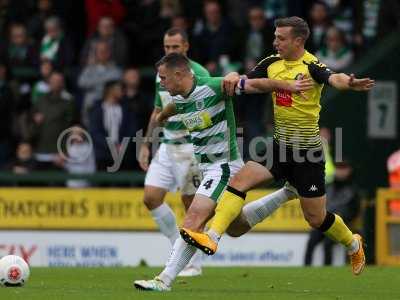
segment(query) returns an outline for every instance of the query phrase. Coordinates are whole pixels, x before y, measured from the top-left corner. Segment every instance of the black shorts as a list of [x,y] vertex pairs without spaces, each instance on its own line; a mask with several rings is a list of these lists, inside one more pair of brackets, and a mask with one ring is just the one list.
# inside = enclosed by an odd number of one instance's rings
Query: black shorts
[[275,180],[285,180],[287,181],[296,188],[300,196],[310,198],[323,196],[325,193],[325,161],[322,148],[312,149],[295,149],[273,142],[273,146],[267,150],[267,167],[274,177]]

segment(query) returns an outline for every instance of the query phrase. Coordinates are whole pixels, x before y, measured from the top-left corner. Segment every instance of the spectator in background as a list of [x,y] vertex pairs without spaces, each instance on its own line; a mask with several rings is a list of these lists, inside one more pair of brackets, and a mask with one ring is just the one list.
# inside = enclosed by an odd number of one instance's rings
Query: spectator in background
[[357,10],[357,23],[355,42],[360,47],[368,47],[375,43],[377,38],[385,35],[390,32],[395,32],[400,30],[400,2],[397,0],[375,0],[363,1],[359,0]]
[[345,36],[347,42],[352,42],[355,28],[356,28],[356,17],[357,3],[360,0],[333,0],[335,1],[329,0],[322,0],[327,6],[332,20],[332,24],[337,28],[342,31]]
[[[341,216],[346,224],[350,224],[355,218],[358,215],[360,207],[360,196],[357,187],[353,184],[352,177],[352,172],[353,170],[349,162],[345,161],[343,162],[337,162],[335,166],[336,167],[334,181],[326,187],[327,205],[327,210],[333,213],[335,213]],[[313,253],[315,248],[320,242],[324,242],[324,265],[332,265],[332,252],[335,242],[325,236],[320,230],[312,229],[307,243],[304,263],[307,267],[312,264]]]
[[12,78],[18,82],[20,86],[19,92],[22,94],[26,94],[30,92],[30,85],[37,76],[38,56],[37,48],[27,35],[27,31],[25,25],[16,23],[10,26],[8,42],[1,48],[1,55],[9,67]]
[[14,98],[11,89],[8,84],[7,77],[7,68],[4,63],[0,63],[0,113],[1,117],[0,124],[0,168],[2,168],[8,161],[10,157],[13,150],[11,150],[12,144],[12,130],[11,130],[13,119],[14,114],[13,110],[14,104]]
[[61,27],[60,19],[56,17],[51,17],[45,20],[45,34],[41,42],[40,53],[40,58],[50,60],[54,66],[61,69],[65,67],[70,67],[73,61],[73,48],[70,43],[65,36]]
[[[96,170],[94,152],[93,146],[87,138],[86,133],[83,128],[78,126],[74,126],[71,130],[70,141],[68,149],[68,158],[65,162],[64,166],[68,173],[73,174],[93,174]],[[90,183],[86,180],[82,179],[71,179],[67,181],[67,187],[72,188],[82,188],[89,187]]]
[[7,168],[16,174],[27,174],[36,169],[36,163],[33,157],[32,147],[31,144],[27,143],[20,143],[17,147],[16,154],[16,158],[11,162]]
[[29,25],[27,26],[30,36],[31,36],[36,40],[41,40],[43,37],[45,33],[44,28],[45,21],[53,15],[54,15],[53,4],[52,0],[37,0],[37,12],[32,16],[31,17],[27,23]]
[[76,121],[75,108],[75,102],[72,96],[64,88],[64,77],[62,73],[55,71],[50,75],[49,82],[50,92],[38,100],[33,109],[33,125],[35,129],[34,138],[36,149],[35,158],[38,164],[37,167],[41,170],[56,169],[63,167],[63,162],[58,152],[57,145],[57,141],[59,136],[63,131],[71,126]]
[[176,28],[182,30],[186,32],[188,32],[189,27],[189,23],[187,19],[184,15],[175,15],[177,16],[173,16],[171,20],[171,28]]
[[194,29],[193,37],[194,46],[196,51],[195,55],[201,64],[205,65],[211,74],[217,74],[221,57],[225,62],[222,64],[229,63],[229,56],[232,50],[232,28],[226,19],[222,16],[220,4],[216,1],[204,1],[204,15],[205,19],[197,22]]
[[[182,14],[187,18],[189,24],[194,24],[202,15],[202,9],[204,4],[204,0],[193,0],[189,1],[181,1]],[[172,25],[171,28],[173,27]]]
[[53,65],[51,61],[47,59],[43,59],[40,66],[40,73],[41,79],[34,84],[33,87],[31,95],[31,100],[32,104],[36,104],[39,98],[40,98],[48,93],[50,89],[49,84],[49,78],[51,74],[53,71]]
[[147,125],[147,121],[149,118],[152,111],[152,103],[148,100],[152,98],[141,89],[140,88],[140,83],[141,79],[139,70],[135,68],[129,68],[125,70],[123,77],[124,96],[122,101],[127,104],[135,119],[138,127],[137,129],[145,129]]
[[13,92],[14,98],[14,109],[16,114],[16,118],[19,118],[21,114],[23,114],[29,111],[31,107],[30,95],[31,91],[31,87],[38,74],[38,53],[36,45],[31,41],[27,34],[26,28],[23,24],[15,23],[10,26],[9,34],[9,38],[7,42],[0,50],[0,55],[9,68],[10,82],[10,86]]
[[29,14],[29,3],[25,3],[28,1],[21,0],[17,1],[7,0],[0,0],[0,36],[3,37],[7,35],[7,31],[10,24],[18,22],[24,22]]
[[336,72],[340,72],[349,66],[352,62],[354,57],[353,52],[349,47],[347,47],[344,35],[338,28],[332,26],[328,30],[326,34],[324,46],[316,52],[316,56],[320,59],[319,60],[325,64],[331,69]]
[[[151,66],[163,55],[162,42],[164,32],[171,26],[171,18],[179,14],[181,5],[177,6],[178,10],[174,8],[176,1],[172,2],[172,8],[168,1],[163,2],[154,0],[148,0],[146,1],[126,1],[125,5],[127,9],[127,16],[124,25],[125,32],[129,37],[130,49],[134,49],[135,53],[131,58],[130,64],[141,66]],[[182,5],[187,2],[190,2],[191,6],[193,1],[182,1]]]
[[[265,17],[263,9],[260,7],[252,7],[248,13],[248,22],[249,26],[240,39],[240,45],[242,49],[240,57],[244,58],[244,66],[246,73],[255,67],[256,64],[269,53],[273,52],[272,44],[274,39],[274,31],[268,24]],[[237,110],[238,124],[243,127],[244,149],[244,157],[249,158],[249,143],[254,137],[263,135],[265,133],[265,129],[259,124],[265,120],[266,108],[266,104],[271,111],[270,102],[266,101],[266,95],[262,94],[251,94],[240,96],[242,99],[238,100],[236,104]]]
[[0,35],[3,36],[7,33],[6,32],[5,29],[6,29],[10,21],[10,11],[9,0],[0,0]]
[[122,4],[121,0],[85,0],[86,11],[87,15],[87,36],[91,36],[95,32],[100,19],[105,16],[109,16],[114,20],[115,24],[119,25],[122,21],[125,15],[125,8]]
[[255,6],[256,5],[252,2],[263,2],[261,1],[254,1],[230,0],[226,0],[225,3],[225,7],[228,7],[227,13],[227,17],[231,20],[233,25],[237,28],[245,28],[247,25],[247,16],[250,9],[250,8]]
[[[143,129],[143,136],[145,132],[147,124],[147,121],[150,117],[153,107],[151,101],[148,101],[153,98],[142,90],[140,86],[141,79],[139,70],[135,68],[129,68],[125,70],[123,78],[124,94],[123,98],[122,103],[126,104],[130,112],[131,116],[135,121],[136,126],[134,129],[132,126],[132,132],[133,136],[136,136],[136,132],[141,129]],[[138,162],[135,155],[131,155],[128,157],[127,155],[125,162],[134,169],[140,170]],[[132,154],[136,153],[136,144],[132,141],[128,146],[126,153],[130,153]]]
[[102,41],[107,42],[111,51],[111,55],[110,59],[114,61],[118,66],[122,67],[126,65],[128,58],[128,47],[126,39],[123,33],[118,30],[115,26],[113,19],[110,17],[102,17],[99,21],[98,25],[97,30],[86,42],[82,51],[81,58],[81,62],[84,66],[88,61],[93,61],[95,56],[95,46],[98,41]]
[[160,17],[163,18],[171,19],[175,16],[180,14],[181,12],[180,0],[161,0],[160,13]]
[[315,1],[311,8],[309,22],[311,33],[309,41],[309,48],[311,52],[315,52],[321,48],[324,44],[325,34],[327,30],[331,24],[331,22],[329,18],[328,9],[325,3],[321,1]]
[[274,29],[270,27],[267,23],[264,13],[263,9],[259,7],[254,7],[249,10],[248,17],[249,28],[246,31],[243,38],[239,40],[241,40],[241,45],[243,45],[242,55],[240,56],[244,58],[244,64],[246,72],[248,72],[255,67],[256,63],[260,61],[267,53],[272,53],[273,51]]
[[111,52],[108,43],[104,41],[98,41],[95,45],[95,55],[88,62],[79,77],[78,82],[79,87],[83,89],[85,93],[82,112],[82,121],[87,127],[88,123],[88,113],[95,101],[101,99],[103,95],[103,88],[105,83],[111,80],[120,80],[122,75],[121,69],[115,65],[115,62],[111,60]]
[[[135,121],[131,116],[126,104],[121,102],[123,95],[122,84],[118,81],[110,81],[105,84],[103,101],[97,101],[90,113],[90,120],[89,127],[94,145],[97,170],[100,171],[107,171],[107,167],[112,167],[114,163],[109,145],[111,145],[117,153],[120,151],[125,151],[122,141],[124,137],[132,137],[134,133],[132,129],[136,127],[134,123]],[[132,153],[125,153],[125,159],[130,155],[135,155]],[[125,167],[124,161],[121,167]]]

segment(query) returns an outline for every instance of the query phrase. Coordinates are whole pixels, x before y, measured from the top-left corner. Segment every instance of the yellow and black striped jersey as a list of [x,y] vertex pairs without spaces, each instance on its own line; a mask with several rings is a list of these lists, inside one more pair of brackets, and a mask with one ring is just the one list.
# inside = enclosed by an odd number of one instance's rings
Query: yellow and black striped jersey
[[274,105],[274,139],[287,145],[295,148],[306,149],[321,147],[321,143],[318,124],[319,120],[321,91],[324,85],[328,83],[329,76],[333,73],[324,65],[319,63],[317,58],[305,50],[304,56],[295,61],[288,61],[284,60],[278,55],[273,55],[268,57],[263,60],[251,71],[247,74],[248,78],[268,78],[282,80],[293,80],[305,77],[311,77],[316,83],[313,89],[302,93],[302,95],[282,90],[273,92],[272,97]]

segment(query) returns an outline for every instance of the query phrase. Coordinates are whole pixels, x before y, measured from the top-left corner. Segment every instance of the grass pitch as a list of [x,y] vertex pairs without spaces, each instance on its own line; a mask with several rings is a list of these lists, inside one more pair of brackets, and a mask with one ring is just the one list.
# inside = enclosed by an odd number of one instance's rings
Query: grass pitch
[[134,279],[145,279],[152,278],[161,268],[32,268],[30,280],[26,286],[21,288],[0,288],[0,300],[11,300],[15,299],[34,300],[48,300],[69,299],[73,300],[102,299],[122,300],[127,299],[165,299],[184,300],[205,299],[230,300],[243,299],[247,300],[264,299],[276,299],[280,300],[291,299],[352,299],[400,299],[400,268],[378,267],[368,267],[361,276],[356,277],[351,274],[349,267],[299,268],[251,267],[229,268],[204,268],[202,277],[190,278],[178,278],[171,292],[163,293],[137,291],[133,287],[132,283]]

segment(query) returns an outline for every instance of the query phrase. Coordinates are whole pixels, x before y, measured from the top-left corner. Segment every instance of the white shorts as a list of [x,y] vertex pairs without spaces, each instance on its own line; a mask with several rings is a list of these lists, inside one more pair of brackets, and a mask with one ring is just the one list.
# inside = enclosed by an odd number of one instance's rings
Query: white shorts
[[145,178],[145,185],[158,187],[170,191],[175,191],[179,189],[183,195],[194,195],[202,179],[198,164],[195,158],[192,144],[183,144],[179,145],[167,144],[162,143],[155,156],[152,160]]
[[217,202],[224,191],[229,181],[244,165],[242,159],[238,159],[227,163],[215,163],[208,166],[203,170],[203,179],[200,185],[197,190],[196,194],[200,194],[212,199]]

